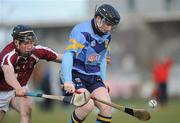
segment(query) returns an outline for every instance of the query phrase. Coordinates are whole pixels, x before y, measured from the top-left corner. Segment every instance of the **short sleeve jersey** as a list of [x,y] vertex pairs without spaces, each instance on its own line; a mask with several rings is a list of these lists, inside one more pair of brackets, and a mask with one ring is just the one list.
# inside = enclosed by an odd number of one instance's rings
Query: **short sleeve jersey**
[[[30,77],[36,63],[38,63],[39,60],[42,59],[49,61],[52,61],[56,59],[58,54],[59,53],[57,53],[51,49],[50,48],[39,45],[35,46],[33,52],[30,56],[26,58],[18,55],[18,54],[16,51],[15,46],[13,42],[12,42],[9,44],[1,51],[0,56],[0,62],[1,66],[6,65],[8,65],[13,66],[14,70],[14,71],[21,86],[22,86],[26,85]],[[5,91],[12,90],[13,88],[7,84],[5,80],[3,71],[2,70],[0,66],[0,91]]]

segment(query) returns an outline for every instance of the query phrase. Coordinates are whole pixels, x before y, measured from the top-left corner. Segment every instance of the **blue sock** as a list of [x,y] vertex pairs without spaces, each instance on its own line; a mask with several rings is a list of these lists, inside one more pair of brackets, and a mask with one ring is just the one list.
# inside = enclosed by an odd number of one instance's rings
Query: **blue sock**
[[98,116],[96,120],[96,123],[111,123],[112,117],[103,116],[99,114],[98,115]]
[[101,123],[103,122],[97,121],[95,122],[97,123]]

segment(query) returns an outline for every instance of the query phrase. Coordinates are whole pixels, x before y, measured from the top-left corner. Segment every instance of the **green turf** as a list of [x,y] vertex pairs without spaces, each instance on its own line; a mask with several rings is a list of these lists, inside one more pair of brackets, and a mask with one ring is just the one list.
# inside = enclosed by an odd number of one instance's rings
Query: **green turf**
[[[45,112],[40,110],[38,106],[34,106],[33,108],[32,119],[32,123],[67,123],[70,115],[71,110],[72,112],[72,107],[62,107],[62,105],[58,104],[60,105],[55,105],[53,111],[49,112]],[[151,114],[151,119],[148,121],[146,121],[144,122],[147,123],[180,123],[180,100],[170,100],[169,104],[166,108],[162,109],[150,110]],[[112,123],[141,123],[145,121],[143,121],[140,121],[122,112],[117,110],[112,110],[114,111],[113,116]],[[128,106],[140,108],[147,108],[147,102],[143,100],[133,100],[129,101],[125,100],[127,101],[116,101],[116,103],[121,104],[119,103],[124,104]],[[12,111],[9,111],[2,122],[3,123],[18,123],[18,115],[15,111],[11,110]],[[95,121],[97,112],[96,110],[91,113],[91,114],[86,120],[84,123],[95,123]]]

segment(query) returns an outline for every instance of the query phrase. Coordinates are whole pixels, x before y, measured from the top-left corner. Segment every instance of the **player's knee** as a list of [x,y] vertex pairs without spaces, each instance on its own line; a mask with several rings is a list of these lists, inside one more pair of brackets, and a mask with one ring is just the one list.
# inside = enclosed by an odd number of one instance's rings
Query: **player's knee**
[[105,116],[111,116],[112,112],[112,107],[102,104],[99,106],[100,114],[101,114]]
[[89,100],[89,102],[85,105],[76,109],[75,111],[80,119],[84,119],[91,111],[92,113],[92,111],[94,108],[94,104],[93,100]]
[[91,112],[94,108],[94,101],[93,100],[89,100],[89,101],[86,105],[86,110],[87,112]]

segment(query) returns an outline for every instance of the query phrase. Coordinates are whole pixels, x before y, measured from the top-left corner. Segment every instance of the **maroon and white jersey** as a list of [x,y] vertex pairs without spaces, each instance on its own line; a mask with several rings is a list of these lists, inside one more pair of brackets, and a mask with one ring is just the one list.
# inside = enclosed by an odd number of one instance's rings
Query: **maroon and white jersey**
[[[15,46],[13,42],[12,42],[9,44],[1,51],[0,56],[0,62],[1,66],[5,65],[9,65],[13,66],[16,76],[17,74],[17,79],[19,82],[21,86],[22,86],[26,85],[30,77],[36,63],[41,59],[47,60],[48,61],[52,61],[56,59],[58,54],[59,53],[57,53],[51,49],[50,48],[39,45],[36,45],[33,50],[33,52],[30,56],[25,58],[26,57],[19,56],[17,52],[16,51]],[[13,88],[6,83],[4,76],[4,74],[1,67],[0,68],[0,91],[4,91],[13,90]]]

